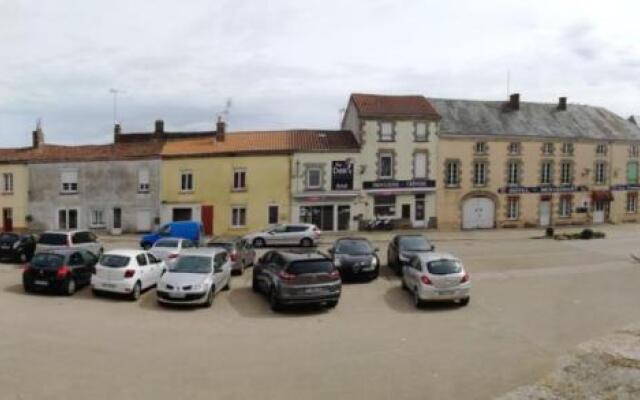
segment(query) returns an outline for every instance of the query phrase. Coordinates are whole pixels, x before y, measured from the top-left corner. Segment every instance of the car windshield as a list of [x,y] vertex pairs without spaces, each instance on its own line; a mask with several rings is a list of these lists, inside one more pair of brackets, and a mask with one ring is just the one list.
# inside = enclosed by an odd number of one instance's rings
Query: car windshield
[[157,241],[154,245],[154,247],[159,248],[177,248],[179,244],[179,240],[159,240],[161,241]]
[[67,235],[63,234],[45,233],[40,236],[38,242],[40,244],[47,245],[64,246],[68,245]]
[[65,258],[63,255],[51,253],[37,253],[33,258],[31,262],[31,266],[37,268],[58,268],[64,264]]
[[455,260],[447,259],[432,261],[427,264],[427,268],[430,273],[436,275],[443,275],[460,273],[462,270],[462,266],[459,261]]
[[0,240],[4,241],[9,240],[16,240],[19,238],[18,235],[10,233],[3,233],[1,234],[0,235]]
[[294,262],[287,268],[287,272],[294,275],[309,274],[330,273],[333,269],[333,265],[331,261],[327,260],[311,260],[307,261],[300,261]]
[[399,243],[402,250],[407,251],[429,251],[432,249],[432,245],[422,236],[405,236],[401,237]]
[[203,256],[193,256],[189,255],[179,257],[174,266],[170,268],[170,272],[177,273],[199,273],[204,274],[211,273],[212,269],[212,261],[211,257]]
[[233,249],[233,243],[227,242],[211,242],[207,244],[207,247],[213,247],[224,248],[224,249],[229,251]]
[[113,268],[121,268],[126,266],[130,263],[130,258],[126,256],[117,255],[111,254],[106,254],[101,257],[99,262],[101,266]]
[[361,255],[366,255],[371,254],[373,250],[368,242],[364,240],[340,240],[336,246],[335,252],[340,254]]

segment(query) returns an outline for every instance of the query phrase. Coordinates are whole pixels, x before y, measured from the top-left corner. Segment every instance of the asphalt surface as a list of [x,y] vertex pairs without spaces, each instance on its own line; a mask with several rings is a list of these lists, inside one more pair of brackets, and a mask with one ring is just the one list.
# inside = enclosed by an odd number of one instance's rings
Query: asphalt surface
[[[270,310],[266,300],[250,290],[251,269],[233,280],[232,289],[217,296],[211,309],[169,309],[157,307],[153,290],[146,292],[137,304],[115,298],[93,298],[87,287],[72,297],[23,294],[19,268],[0,264],[0,399],[280,399],[486,399],[502,395],[519,386],[536,381],[552,371],[557,357],[580,343],[640,320],[640,265],[630,260],[629,254],[638,250],[637,226],[629,226],[607,227],[608,239],[587,241],[530,240],[536,231],[514,231],[432,234],[438,249],[459,255],[472,275],[472,298],[469,306],[436,305],[417,311],[395,277],[384,266],[379,280],[365,284],[345,284],[340,303],[335,310],[297,309],[277,314]],[[386,263],[386,233],[372,236],[381,250],[382,263]],[[110,239],[107,248],[135,245],[135,241],[121,242]]]

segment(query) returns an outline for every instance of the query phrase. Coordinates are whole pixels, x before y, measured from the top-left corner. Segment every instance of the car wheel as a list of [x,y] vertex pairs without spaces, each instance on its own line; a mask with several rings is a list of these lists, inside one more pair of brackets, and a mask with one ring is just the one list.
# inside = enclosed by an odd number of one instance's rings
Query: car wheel
[[222,289],[224,291],[229,291],[231,287],[231,279],[229,276],[229,279],[227,283]]
[[280,302],[278,298],[277,291],[275,288],[271,288],[269,298],[271,309],[276,312],[281,310],[281,306]]
[[401,285],[403,290],[408,290],[409,288],[406,284],[406,283],[403,277],[401,279]]
[[134,285],[134,286],[132,291],[130,295],[130,299],[133,301],[137,301],[140,298],[141,294],[141,285],[139,281]]
[[252,290],[257,293],[259,292],[259,285],[257,280],[256,280],[254,276],[252,279]]
[[466,298],[460,300],[460,305],[462,306],[466,306],[468,305],[470,301],[470,297],[466,297]]
[[302,247],[309,247],[313,246],[313,241],[311,239],[307,238],[303,238],[300,243]]
[[422,308],[424,304],[424,301],[419,297],[417,288],[416,288],[413,293],[413,297],[415,307],[418,308]]
[[329,308],[335,308],[338,304],[338,300],[334,300],[336,301],[330,301],[326,303],[326,307]]
[[25,283],[23,284],[23,288],[26,294],[27,293],[32,293],[33,291],[33,290],[30,285],[29,285]]
[[206,308],[210,308],[212,306],[214,299],[214,292],[215,288],[213,287],[211,287],[208,293],[205,305]]
[[65,295],[69,296],[73,295],[76,291],[76,283],[74,279],[73,278],[69,278],[65,287]]
[[92,289],[92,293],[94,297],[100,297],[102,293],[98,290],[94,289]]
[[266,243],[264,239],[262,238],[255,238],[252,243],[254,247],[259,248],[260,248],[264,247]]

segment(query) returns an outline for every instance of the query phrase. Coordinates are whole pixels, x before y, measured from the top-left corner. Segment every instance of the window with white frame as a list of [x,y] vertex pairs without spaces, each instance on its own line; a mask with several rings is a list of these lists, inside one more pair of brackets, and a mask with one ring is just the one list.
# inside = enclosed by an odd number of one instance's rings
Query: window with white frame
[[476,142],[474,145],[474,150],[475,154],[486,154],[487,150],[487,146],[486,142]]
[[543,142],[542,151],[543,155],[553,155],[554,151],[554,144],[550,142],[545,142],[544,144]]
[[376,217],[385,216],[395,216],[396,199],[396,195],[380,195],[374,197],[374,214]]
[[560,197],[559,206],[559,217],[563,218],[567,218],[571,216],[572,210],[572,197],[570,196],[562,196]]
[[150,176],[149,169],[145,168],[138,170],[138,192],[141,193],[149,193],[150,189]]
[[392,153],[380,153],[378,156],[379,169],[378,174],[378,179],[393,179],[393,168],[394,158]]
[[189,170],[183,170],[185,171],[181,171],[181,183],[180,181],[181,187],[181,191],[184,192],[192,192],[194,189],[194,185],[193,172]]
[[104,217],[104,210],[100,209],[93,209],[92,211],[91,209],[90,221],[91,227],[102,227],[106,226],[106,225]]
[[508,151],[510,155],[519,155],[521,150],[521,144],[518,142],[510,142],[508,146]]
[[520,207],[519,209],[520,204],[519,197],[509,197],[507,200],[507,216],[506,214],[507,219],[512,220],[517,220],[519,217]]
[[322,185],[322,172],[321,168],[317,167],[308,168],[306,173],[307,177],[306,181],[307,189],[320,189]]
[[629,156],[635,158],[639,157],[640,155],[640,145],[636,144],[631,144],[629,147]]
[[62,192],[67,194],[72,193],[78,193],[78,170],[64,170],[61,175]]
[[572,172],[573,166],[571,162],[567,161],[563,161],[562,163],[561,161],[560,176],[560,183],[564,185],[571,184],[573,183],[573,176]]
[[245,190],[246,188],[246,170],[244,169],[235,169],[233,172],[233,189],[236,190]]
[[594,175],[595,183],[601,185],[606,183],[606,163],[602,161],[598,162],[596,162],[595,167],[595,173]]
[[14,189],[14,177],[12,173],[3,173],[2,188],[3,193],[13,193]]
[[596,147],[596,151],[595,151],[597,155],[606,155],[607,151],[607,145],[605,144],[597,144]]
[[238,228],[247,226],[246,225],[246,207],[244,206],[236,206],[232,207],[232,222],[231,220],[232,227]]
[[428,139],[428,127],[426,122],[416,122],[415,129],[415,139],[418,141],[427,141]]
[[638,193],[636,192],[627,192],[626,201],[626,212],[629,213],[636,213],[637,211],[638,197]]
[[519,161],[515,160],[508,161],[507,173],[508,172],[507,180],[507,184],[512,185],[520,185],[521,166]]
[[391,122],[385,121],[380,123],[380,141],[394,141],[393,123]]
[[552,184],[553,182],[553,162],[551,161],[543,161],[541,168],[541,172],[540,183],[544,185]]
[[487,162],[483,161],[475,161],[473,167],[473,184],[476,186],[485,186],[487,182],[487,170],[488,166]]
[[460,182],[460,160],[448,160],[445,165],[445,185],[449,187],[455,187],[459,186]]
[[414,179],[423,179],[427,178],[428,174],[428,158],[427,153],[423,152],[418,152],[414,154]]
[[568,156],[573,155],[574,151],[574,147],[573,143],[566,142],[562,144],[562,154],[566,156]]

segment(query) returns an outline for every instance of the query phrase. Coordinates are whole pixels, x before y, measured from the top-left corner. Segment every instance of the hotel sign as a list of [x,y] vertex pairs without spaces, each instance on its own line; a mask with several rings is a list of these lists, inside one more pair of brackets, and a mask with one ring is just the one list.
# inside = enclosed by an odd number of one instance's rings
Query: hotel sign
[[589,190],[587,186],[563,185],[559,186],[555,185],[546,185],[542,186],[511,186],[503,187],[498,189],[498,193],[507,194],[516,194],[539,193],[556,193],[579,192],[585,192]]
[[400,189],[423,188],[435,188],[435,180],[427,179],[414,179],[412,180],[391,180],[371,181],[367,181],[363,182],[363,189],[367,190],[378,189]]

